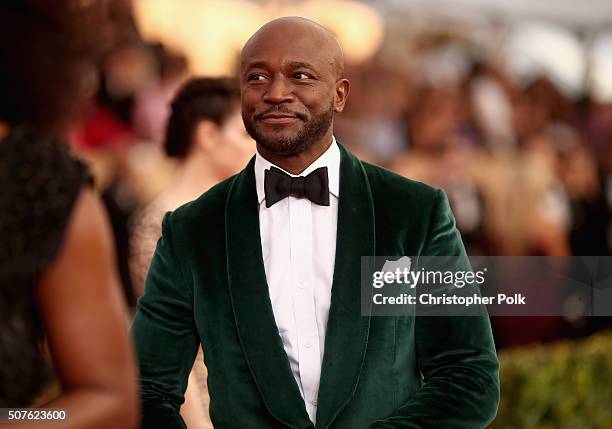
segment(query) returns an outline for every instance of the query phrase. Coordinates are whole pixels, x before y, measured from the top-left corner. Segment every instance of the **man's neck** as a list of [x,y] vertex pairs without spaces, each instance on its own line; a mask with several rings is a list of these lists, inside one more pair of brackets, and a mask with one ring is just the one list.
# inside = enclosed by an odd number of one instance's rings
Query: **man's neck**
[[284,156],[267,150],[257,143],[257,149],[260,155],[268,161],[288,172],[295,175],[299,175],[305,170],[323,154],[326,152],[333,142],[332,132],[331,131],[322,139],[310,145],[306,151],[292,156]]

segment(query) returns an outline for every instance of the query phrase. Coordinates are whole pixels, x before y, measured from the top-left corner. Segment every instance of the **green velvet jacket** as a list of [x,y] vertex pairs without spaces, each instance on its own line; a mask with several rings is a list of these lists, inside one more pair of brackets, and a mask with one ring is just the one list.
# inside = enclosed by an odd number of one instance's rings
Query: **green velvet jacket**
[[211,419],[216,428],[318,428],[349,429],[372,428],[484,428],[495,416],[499,399],[498,363],[488,317],[409,317],[361,317],[360,272],[361,255],[466,255],[444,192],[360,161],[340,145],[341,157],[336,259],[318,398],[316,425],[311,424],[276,327],[266,281],[262,255],[253,159],[242,172],[215,186],[199,198],[164,216],[162,237],[158,243],[132,329],[139,360],[144,427],[185,428],[179,409],[199,344],[203,346],[208,375]]

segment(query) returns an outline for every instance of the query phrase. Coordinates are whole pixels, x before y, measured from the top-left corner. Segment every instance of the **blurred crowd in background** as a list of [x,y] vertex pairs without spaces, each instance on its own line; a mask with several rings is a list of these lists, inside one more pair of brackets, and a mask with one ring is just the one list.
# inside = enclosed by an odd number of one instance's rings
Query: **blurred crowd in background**
[[[367,55],[347,55],[346,74],[352,85],[347,109],[335,119],[335,133],[339,141],[367,161],[377,163],[410,178],[443,188],[447,193],[470,255],[610,255],[612,240],[612,20],[597,26],[521,17],[504,18],[504,14],[476,11],[454,15],[434,8],[411,10],[386,1],[388,9],[376,9],[376,3],[335,2],[334,20],[352,7],[373,16],[369,24],[382,26],[379,32],[358,25],[356,31],[378,40]],[[170,38],[151,32],[152,18],[146,15],[147,8],[164,2],[116,0],[110,2],[113,33],[97,71],[97,88],[80,123],[74,125],[71,142],[76,153],[90,164],[113,223],[121,275],[129,306],[133,306],[142,289],[142,276],[130,271],[130,260],[138,251],[129,240],[139,215],[174,184],[184,159],[167,158],[162,145],[173,96],[188,78],[206,74],[206,58],[193,58]],[[605,318],[572,325],[558,317],[524,321],[500,318],[493,322],[499,347],[588,334],[608,324]],[[223,178],[241,170],[255,150],[254,143],[246,151],[226,153],[222,161],[209,152],[211,176]],[[236,71],[239,46],[244,40],[225,45],[216,35],[209,34],[213,44],[235,60],[224,75]],[[291,13],[282,2],[250,2],[268,14],[267,19]],[[165,2],[167,17],[172,8],[197,7],[196,2]],[[217,58],[211,57],[211,75],[219,74]],[[316,17],[325,24],[325,9],[319,9]],[[198,37],[207,37],[206,28],[198,28]],[[147,35],[141,30],[146,20]]]
[[[268,0],[21,0],[3,2],[0,8],[0,122],[2,190],[1,294],[0,400],[7,398],[16,404],[79,403],[71,417],[95,419],[100,427],[137,420],[128,335],[122,324],[132,318],[161,229],[162,216],[242,169],[256,150],[242,122],[237,74],[240,49],[251,34],[267,21],[280,16],[297,15],[313,19],[330,29],[342,44],[351,91],[346,109],[334,119],[335,138],[363,159],[446,191],[467,249],[471,256],[497,255],[511,261],[513,256],[577,257],[554,259],[558,297],[543,292],[539,298],[560,305],[567,317],[490,317],[500,361],[501,402],[493,428],[612,428],[611,394],[612,317],[588,317],[585,295],[564,293],[565,283],[578,282],[592,293],[609,291],[609,258],[596,258],[595,273],[582,256],[612,256],[612,1],[603,0]],[[201,350],[189,380],[181,413],[190,428],[209,427],[207,377]],[[510,274],[512,284],[519,292],[541,281],[516,268]],[[102,197],[104,208],[93,199],[70,206],[78,194],[88,196],[92,181]],[[63,142],[67,141],[75,154],[89,165],[93,181],[82,164],[67,156]],[[116,262],[126,306],[121,305],[112,264]],[[107,211],[112,229],[96,213]],[[580,265],[580,276],[572,277],[573,261]],[[499,274],[491,286],[503,283]]]

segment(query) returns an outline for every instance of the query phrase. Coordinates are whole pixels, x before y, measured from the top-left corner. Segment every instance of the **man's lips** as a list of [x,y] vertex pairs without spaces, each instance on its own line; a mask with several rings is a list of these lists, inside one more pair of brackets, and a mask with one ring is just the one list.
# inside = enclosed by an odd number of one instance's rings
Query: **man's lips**
[[269,114],[265,114],[258,117],[259,121],[269,124],[288,124],[300,119],[295,115],[280,113],[271,113]]

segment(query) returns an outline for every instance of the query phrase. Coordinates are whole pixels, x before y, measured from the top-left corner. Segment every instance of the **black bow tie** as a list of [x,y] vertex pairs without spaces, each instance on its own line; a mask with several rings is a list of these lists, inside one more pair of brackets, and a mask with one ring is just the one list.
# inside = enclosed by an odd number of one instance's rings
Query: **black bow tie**
[[291,195],[297,198],[307,198],[314,203],[324,206],[330,206],[328,182],[328,172],[327,167],[322,167],[315,170],[306,176],[293,177],[273,166],[269,169],[265,170],[264,187],[266,202],[266,207],[270,207],[277,202]]

